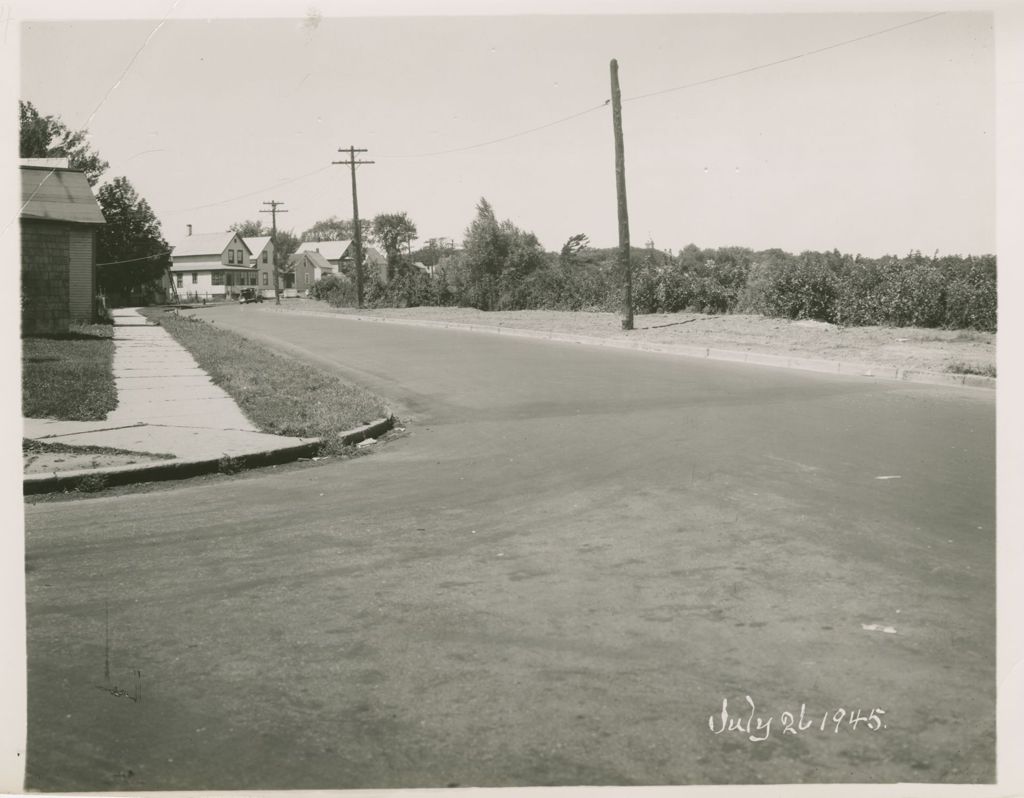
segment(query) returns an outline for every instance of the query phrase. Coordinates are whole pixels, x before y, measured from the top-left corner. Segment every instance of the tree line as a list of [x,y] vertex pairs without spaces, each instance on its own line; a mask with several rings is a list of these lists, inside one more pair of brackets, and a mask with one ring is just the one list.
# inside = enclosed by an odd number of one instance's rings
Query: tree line
[[[717,314],[739,312],[794,319],[813,319],[848,326],[878,325],[962,328],[995,331],[997,320],[997,272],[995,255],[927,257],[916,251],[900,256],[874,258],[831,252],[805,251],[795,255],[776,248],[758,251],[737,246],[703,249],[691,243],[677,253],[661,251],[650,241],[646,247],[631,249],[634,313],[645,314],[688,311]],[[449,305],[474,307],[485,311],[533,309],[622,312],[624,279],[615,248],[592,248],[585,233],[572,235],[557,253],[545,252],[534,235],[519,229],[509,220],[499,221],[490,203],[481,199],[459,249],[446,249],[431,242],[408,258],[425,264],[430,271],[401,267],[392,281],[371,283],[366,292],[367,304],[379,306]],[[337,305],[352,304],[352,293],[341,280],[329,278],[314,288],[314,295]]]

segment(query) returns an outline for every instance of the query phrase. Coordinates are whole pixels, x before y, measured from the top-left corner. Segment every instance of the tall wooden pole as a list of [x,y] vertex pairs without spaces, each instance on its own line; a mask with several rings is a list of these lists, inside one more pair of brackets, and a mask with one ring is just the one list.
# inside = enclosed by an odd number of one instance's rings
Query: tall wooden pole
[[616,59],[611,59],[610,66],[614,136],[615,146],[615,162],[618,220],[619,252],[619,263],[625,279],[624,316],[621,327],[625,330],[633,330],[632,283],[629,226],[626,192],[623,139],[622,128],[621,99],[618,75],[618,65]]
[[352,198],[353,212],[353,240],[355,252],[357,307],[362,308],[363,303],[362,243],[358,207],[356,172],[356,166],[362,164],[373,164],[374,161],[356,160],[356,153],[367,152],[367,150],[351,146],[346,149],[339,148],[338,152],[348,152],[350,156],[349,161],[334,161],[333,164],[351,165]]
[[281,201],[272,200],[263,202],[263,204],[271,206],[269,210],[261,210],[260,212],[272,213],[272,241],[274,246],[273,251],[273,269],[275,300],[275,304],[280,305],[280,293],[279,258],[277,248],[276,223],[276,214],[288,212],[287,210],[279,210],[279,206],[285,203]]

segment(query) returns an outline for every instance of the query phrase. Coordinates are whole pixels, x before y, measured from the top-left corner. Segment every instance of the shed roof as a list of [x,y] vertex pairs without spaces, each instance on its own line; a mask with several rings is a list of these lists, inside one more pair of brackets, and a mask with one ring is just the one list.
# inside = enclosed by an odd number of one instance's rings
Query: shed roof
[[353,240],[339,240],[334,241],[304,242],[300,244],[296,252],[318,252],[328,260],[338,260],[344,257]]
[[[228,246],[232,239],[236,236],[235,232],[228,231],[222,232],[191,235],[186,237],[173,248],[172,257],[178,257],[208,255],[220,256]],[[245,244],[245,239],[241,239],[248,250],[249,246]]]
[[89,224],[104,224],[105,219],[84,173],[75,170],[23,165],[20,167],[22,183],[22,206],[20,216],[26,219],[42,219]]

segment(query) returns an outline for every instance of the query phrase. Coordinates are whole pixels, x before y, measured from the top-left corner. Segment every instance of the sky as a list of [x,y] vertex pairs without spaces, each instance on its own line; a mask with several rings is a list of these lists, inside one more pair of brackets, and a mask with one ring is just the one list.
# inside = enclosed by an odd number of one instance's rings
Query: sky
[[[617,58],[622,89],[627,189],[632,242],[676,250],[685,246],[838,250],[857,255],[995,253],[995,83],[992,16],[983,12],[915,13],[336,18],[291,3],[282,19],[202,19],[203,3],[153,4],[149,20],[25,21],[20,28],[21,96],[75,128],[88,127],[93,145],[111,165],[104,179],[125,175],[150,203],[172,245],[191,223],[196,233],[222,230],[234,222],[258,218],[266,200],[284,201],[279,226],[300,233],[321,218],[352,216],[351,184],[341,147],[367,148],[358,176],[360,216],[405,211],[419,227],[418,247],[434,237],[461,240],[480,197],[554,251],[575,233],[586,233],[594,246],[615,246],[617,233],[609,60]],[[583,112],[580,116],[520,136],[515,135]]]

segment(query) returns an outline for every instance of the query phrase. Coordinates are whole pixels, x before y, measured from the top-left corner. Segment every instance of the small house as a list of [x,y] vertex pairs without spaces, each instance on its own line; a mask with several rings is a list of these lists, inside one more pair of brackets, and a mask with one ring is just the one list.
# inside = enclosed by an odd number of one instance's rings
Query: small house
[[200,299],[223,299],[237,296],[243,288],[258,286],[258,269],[252,265],[252,253],[242,236],[237,233],[227,232],[188,235],[173,248],[171,256],[172,264],[170,271],[179,300],[192,301]]
[[328,274],[336,274],[337,270],[319,252],[295,252],[289,259],[287,266],[287,272],[284,276],[284,287],[288,289],[293,288],[300,293],[306,292],[317,282]]
[[[338,273],[354,274],[354,240],[339,240],[337,241],[303,242],[298,246],[297,253],[308,252],[316,252],[322,255],[328,263],[334,267]],[[362,248],[364,267],[364,279],[376,279],[383,283],[388,283],[387,259],[374,247],[363,243]]]
[[59,334],[69,332],[71,322],[93,323],[97,320],[96,291],[96,232],[106,221],[84,173],[67,167],[67,162],[49,160],[44,164],[26,158],[21,164],[22,204],[20,215],[21,249],[21,294],[23,334]]

